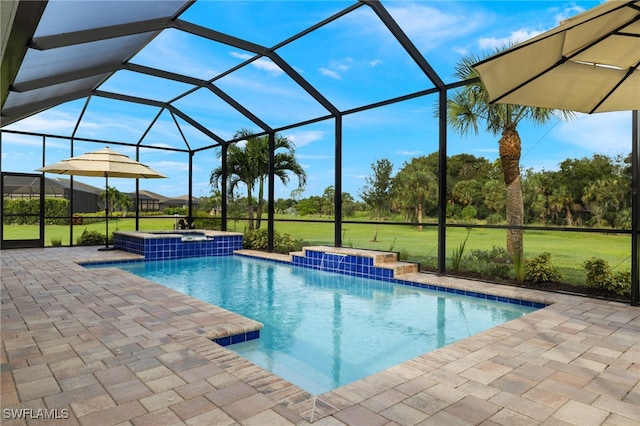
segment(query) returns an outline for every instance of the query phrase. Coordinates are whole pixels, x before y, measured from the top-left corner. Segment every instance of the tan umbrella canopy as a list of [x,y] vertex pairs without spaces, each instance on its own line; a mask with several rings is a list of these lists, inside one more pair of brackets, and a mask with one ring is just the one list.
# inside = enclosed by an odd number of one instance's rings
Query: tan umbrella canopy
[[167,178],[165,176],[123,154],[117,152],[107,147],[100,150],[79,155],[36,170],[38,171],[61,174],[84,176],[115,177],[126,178]]
[[640,109],[640,0],[611,0],[563,22],[558,27],[478,63],[474,67],[478,72],[492,102],[552,108],[589,113]]
[[147,166],[109,148],[106,147],[97,151],[87,153],[66,159],[54,164],[37,169],[37,171],[78,176],[86,176],[105,177],[106,198],[105,202],[106,230],[106,246],[101,250],[106,250],[110,248],[108,244],[108,218],[109,214],[108,209],[108,177],[129,178],[166,178],[166,177]]

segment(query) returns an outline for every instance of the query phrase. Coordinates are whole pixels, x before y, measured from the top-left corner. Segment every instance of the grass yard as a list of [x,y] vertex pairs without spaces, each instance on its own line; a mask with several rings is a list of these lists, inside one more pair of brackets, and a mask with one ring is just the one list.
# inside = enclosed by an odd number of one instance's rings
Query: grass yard
[[[627,235],[550,231],[525,231],[524,237],[525,259],[537,256],[544,252],[550,252],[552,263],[561,273],[565,281],[575,283],[584,283],[586,277],[582,264],[591,257],[599,257],[605,259],[615,271],[630,269],[631,236]],[[403,259],[420,262],[424,265],[436,266],[437,262],[437,230],[435,226],[424,227],[423,232],[406,225],[378,225],[377,242],[372,241],[376,231],[376,225],[352,224],[343,224],[343,232],[342,245],[346,246],[400,252]],[[333,229],[332,224],[283,222],[277,222],[276,231],[289,234],[313,244],[333,244]],[[473,250],[491,250],[494,246],[506,248],[506,230],[474,228],[470,231],[464,253],[467,254]],[[458,248],[467,236],[467,228],[447,228],[446,253],[449,264],[454,248]]]
[[[630,267],[630,235],[549,231],[524,231],[525,259],[537,256],[544,252],[550,252],[552,263],[561,273],[564,281],[577,284],[585,282],[583,263],[591,257],[605,258],[614,271],[628,271]],[[354,224],[344,223],[342,231],[342,246],[400,252],[403,259],[434,267],[437,263],[437,227],[425,226],[422,232],[408,225],[386,224]],[[278,233],[290,235],[294,238],[304,240],[306,245],[333,245],[334,237],[333,224],[325,222],[287,222],[276,222],[275,229]],[[470,231],[463,254],[467,254],[474,250],[491,250],[494,246],[506,247],[506,230],[474,228]],[[467,228],[448,228],[446,244],[447,265],[451,259],[453,250],[459,247],[467,236]],[[142,217],[140,221],[140,230],[172,230],[176,219],[164,217]],[[69,225],[46,225],[45,230],[45,245],[50,247],[52,239],[61,239],[63,247],[69,245]],[[5,226],[5,238],[14,239],[37,238],[38,226],[22,225]],[[116,218],[109,220],[109,231],[135,230],[135,218]],[[104,221],[92,224],[73,226],[73,239],[74,243],[84,230],[94,230],[104,234],[105,230]],[[229,221],[227,230],[243,232],[245,228],[244,221]]]

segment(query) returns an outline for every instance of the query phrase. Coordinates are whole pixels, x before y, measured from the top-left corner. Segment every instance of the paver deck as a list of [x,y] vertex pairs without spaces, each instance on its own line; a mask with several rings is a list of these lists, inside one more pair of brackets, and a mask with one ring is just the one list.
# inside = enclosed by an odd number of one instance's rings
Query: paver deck
[[640,308],[612,302],[415,273],[410,279],[503,296],[545,302],[550,306],[327,393],[315,397],[207,339],[210,332],[226,327],[242,327],[247,319],[115,268],[85,269],[74,262],[137,257],[120,251],[99,252],[91,247],[3,250],[1,254],[2,425],[182,425],[489,425],[640,425]]

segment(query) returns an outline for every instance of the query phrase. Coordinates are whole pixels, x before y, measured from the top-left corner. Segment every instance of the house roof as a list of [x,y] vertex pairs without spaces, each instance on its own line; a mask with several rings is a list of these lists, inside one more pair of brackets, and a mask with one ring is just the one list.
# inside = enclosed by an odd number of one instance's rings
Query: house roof
[[[32,176],[8,175],[4,179],[3,187],[5,194],[34,194],[39,193],[39,179]],[[56,195],[60,196],[64,194],[64,190],[71,188],[71,183],[70,179],[60,178],[54,178],[44,177],[45,195]],[[104,189],[85,184],[74,180],[74,191],[78,191],[96,194],[100,194]]]

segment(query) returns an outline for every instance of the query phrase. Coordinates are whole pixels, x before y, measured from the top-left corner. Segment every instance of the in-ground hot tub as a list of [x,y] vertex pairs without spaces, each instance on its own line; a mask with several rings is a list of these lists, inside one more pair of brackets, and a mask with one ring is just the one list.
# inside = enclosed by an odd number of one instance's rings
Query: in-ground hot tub
[[178,258],[231,255],[235,251],[243,248],[242,233],[234,232],[203,230],[194,230],[156,231],[114,231],[114,248],[142,255],[148,260],[174,259]]

